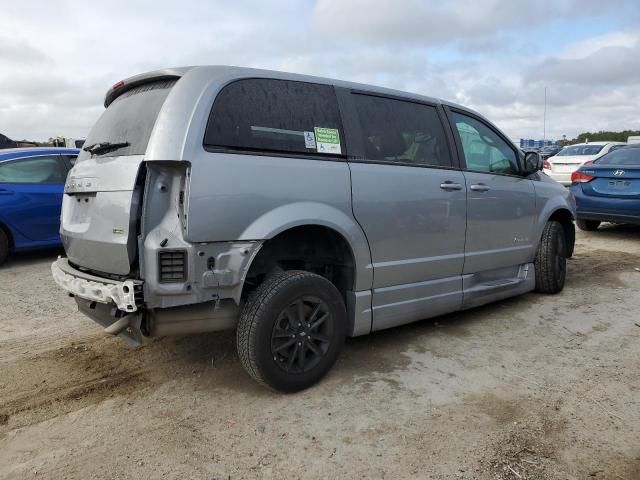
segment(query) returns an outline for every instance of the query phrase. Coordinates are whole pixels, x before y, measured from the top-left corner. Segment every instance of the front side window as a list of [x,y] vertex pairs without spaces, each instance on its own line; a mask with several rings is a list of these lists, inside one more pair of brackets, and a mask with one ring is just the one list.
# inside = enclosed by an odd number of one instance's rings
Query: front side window
[[450,154],[445,134],[436,107],[411,102],[361,94],[352,95],[361,128],[365,156],[367,160],[390,162],[413,165],[451,167]]
[[204,141],[205,146],[228,148],[240,150],[337,156],[345,155],[344,138],[336,95],[332,86],[296,81],[268,79],[245,79],[233,82],[227,86],[218,94],[208,121]]
[[19,159],[4,163],[0,163],[0,183],[37,184],[62,184],[65,180],[59,164],[59,160],[54,157],[37,157],[39,158]]
[[515,151],[511,146],[486,125],[472,117],[452,111],[452,116],[456,126],[461,142],[467,169],[472,171],[503,174],[519,174],[519,167]]

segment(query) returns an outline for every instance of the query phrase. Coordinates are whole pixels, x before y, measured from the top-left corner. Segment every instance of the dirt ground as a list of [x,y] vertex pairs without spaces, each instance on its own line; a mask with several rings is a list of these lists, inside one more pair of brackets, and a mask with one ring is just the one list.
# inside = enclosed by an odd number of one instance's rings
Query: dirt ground
[[59,251],[19,255],[0,269],[0,478],[92,479],[155,478],[205,479],[272,478],[575,479],[640,479],[640,228],[610,226],[593,233],[580,232],[564,292],[555,296],[530,294],[477,309],[349,340],[339,362],[324,381],[303,393],[288,395],[274,394],[255,384],[242,370],[235,352],[233,333],[159,339],[135,351],[120,340],[104,335],[99,327],[77,313],[74,302],[52,284],[48,267]]

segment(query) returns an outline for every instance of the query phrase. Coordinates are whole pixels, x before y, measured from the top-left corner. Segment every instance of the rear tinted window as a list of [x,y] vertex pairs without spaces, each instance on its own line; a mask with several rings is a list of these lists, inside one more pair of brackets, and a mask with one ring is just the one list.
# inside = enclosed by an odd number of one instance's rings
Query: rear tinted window
[[404,101],[354,93],[353,97],[361,128],[365,156],[367,160],[391,162],[414,165],[450,167],[451,163],[446,137],[436,107]]
[[635,148],[625,148],[616,150],[605,155],[593,163],[600,165],[612,165],[616,166],[631,165],[635,165],[640,166],[640,148]]
[[332,86],[294,81],[266,79],[247,79],[234,82],[225,87],[216,98],[208,123],[204,140],[205,146],[228,148],[242,150],[287,153],[340,156],[345,154],[344,138],[336,96]]
[[176,80],[164,80],[144,84],[127,91],[113,101],[100,117],[92,129],[84,144],[88,146],[104,142],[115,143],[128,142],[129,145],[118,149],[101,152],[96,156],[111,156],[144,154],[153,128],[161,108]]

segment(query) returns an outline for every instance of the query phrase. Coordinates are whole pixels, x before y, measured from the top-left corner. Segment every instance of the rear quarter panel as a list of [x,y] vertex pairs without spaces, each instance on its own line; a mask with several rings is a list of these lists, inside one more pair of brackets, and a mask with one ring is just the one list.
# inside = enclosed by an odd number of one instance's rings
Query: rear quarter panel
[[357,266],[355,290],[370,289],[373,275],[368,244],[363,232],[354,219],[351,208],[351,191],[349,165],[345,162],[283,157],[205,152],[204,148],[193,160],[188,184],[186,241],[195,242],[207,242],[261,240],[269,239],[290,228],[302,225],[321,225],[334,229],[348,241],[352,249]]

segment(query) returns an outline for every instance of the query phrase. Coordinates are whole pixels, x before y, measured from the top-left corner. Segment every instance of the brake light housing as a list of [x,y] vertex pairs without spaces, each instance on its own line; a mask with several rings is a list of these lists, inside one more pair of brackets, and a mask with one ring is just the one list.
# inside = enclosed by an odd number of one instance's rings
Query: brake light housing
[[593,180],[595,177],[587,174],[578,170],[578,171],[573,172],[571,176],[571,182],[574,183],[587,183]]
[[548,160],[544,160],[543,163],[543,169],[551,170],[552,169],[552,165],[551,164]]

